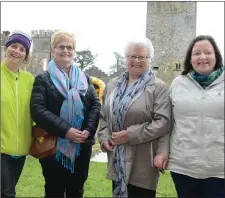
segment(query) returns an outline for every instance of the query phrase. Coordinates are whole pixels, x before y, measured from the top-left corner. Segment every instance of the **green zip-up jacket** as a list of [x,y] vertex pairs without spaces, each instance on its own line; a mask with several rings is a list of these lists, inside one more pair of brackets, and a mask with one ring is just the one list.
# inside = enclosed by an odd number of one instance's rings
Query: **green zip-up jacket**
[[11,72],[6,66],[4,60],[1,64],[1,153],[3,153],[16,156],[20,156],[28,154],[31,144],[32,137],[31,135],[32,125],[33,123],[30,114],[30,100],[34,79],[34,78],[31,74],[20,69],[18,73]]

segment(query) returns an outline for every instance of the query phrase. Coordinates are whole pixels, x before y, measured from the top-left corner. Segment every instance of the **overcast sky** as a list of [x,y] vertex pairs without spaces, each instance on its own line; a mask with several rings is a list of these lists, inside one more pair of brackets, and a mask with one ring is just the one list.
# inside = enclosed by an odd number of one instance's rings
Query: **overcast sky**
[[[29,33],[35,29],[62,29],[75,32],[77,39],[77,50],[81,50],[89,47],[93,53],[99,54],[96,64],[99,68],[108,73],[109,66],[115,62],[112,54],[113,50],[122,53],[124,44],[127,38],[140,37],[145,37],[147,5],[147,2],[1,2],[1,30],[7,30],[12,31],[18,29]],[[202,34],[211,34],[217,41],[222,53],[224,54],[224,2],[197,2],[197,35]]]

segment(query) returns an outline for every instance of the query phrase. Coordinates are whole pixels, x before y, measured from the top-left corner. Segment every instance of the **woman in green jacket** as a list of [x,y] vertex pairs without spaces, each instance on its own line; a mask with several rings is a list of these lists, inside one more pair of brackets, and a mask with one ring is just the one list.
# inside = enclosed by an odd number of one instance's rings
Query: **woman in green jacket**
[[30,114],[30,99],[34,78],[31,74],[21,69],[22,65],[28,62],[30,48],[32,40],[30,36],[20,31],[14,31],[9,37],[5,45],[5,58],[1,64],[1,197],[15,197],[15,187],[21,174],[24,164],[26,156],[29,151],[31,143],[31,138],[32,120]]

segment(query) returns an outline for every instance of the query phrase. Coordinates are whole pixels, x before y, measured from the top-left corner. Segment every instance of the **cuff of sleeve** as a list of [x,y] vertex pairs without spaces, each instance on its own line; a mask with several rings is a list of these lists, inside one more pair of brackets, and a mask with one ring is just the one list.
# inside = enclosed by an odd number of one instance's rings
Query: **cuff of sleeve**
[[135,127],[133,126],[129,126],[128,128],[127,126],[128,138],[128,143],[131,144],[138,144],[140,141],[138,137],[132,132],[135,131]]
[[168,156],[169,154],[169,148],[165,147],[161,147],[157,149],[156,153],[163,153]]
[[65,138],[65,137],[67,133],[71,127],[72,126],[67,126],[69,127],[65,128],[64,132],[60,134],[60,137]]

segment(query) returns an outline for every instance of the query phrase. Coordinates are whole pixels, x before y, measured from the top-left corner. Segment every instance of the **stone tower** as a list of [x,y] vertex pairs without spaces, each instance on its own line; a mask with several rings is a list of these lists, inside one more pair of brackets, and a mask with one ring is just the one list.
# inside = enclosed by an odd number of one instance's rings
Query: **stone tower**
[[3,31],[1,34],[1,63],[2,61],[3,60],[5,55],[4,56],[5,52],[4,54],[4,48],[6,47],[4,47],[7,40],[10,34],[10,32],[8,31]]
[[52,30],[33,30],[32,29],[31,34],[33,41],[33,45],[32,60],[30,64],[27,69],[30,72],[35,75],[43,71],[43,66],[49,62],[51,55],[51,49],[50,45],[51,35],[55,32]]
[[180,74],[180,72],[182,69],[183,58],[186,52],[188,46],[190,42],[196,35],[196,16],[197,2],[147,2],[147,12],[146,37],[152,40],[155,51],[154,59],[152,65],[153,69],[157,71],[159,78],[170,84],[174,77]]

